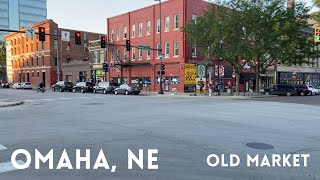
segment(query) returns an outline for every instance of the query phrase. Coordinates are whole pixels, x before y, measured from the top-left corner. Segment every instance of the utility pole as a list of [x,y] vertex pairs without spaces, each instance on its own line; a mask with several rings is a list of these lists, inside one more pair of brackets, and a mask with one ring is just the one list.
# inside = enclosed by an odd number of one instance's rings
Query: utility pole
[[160,32],[159,37],[160,35],[160,49],[158,50],[160,55],[160,65],[159,63],[160,69],[160,83],[159,83],[160,85],[158,94],[164,94],[162,84],[163,84],[162,81],[162,75],[161,66],[164,56],[163,58],[162,47],[162,5],[161,0],[156,0],[154,1],[159,1],[160,17],[160,27],[159,25]]

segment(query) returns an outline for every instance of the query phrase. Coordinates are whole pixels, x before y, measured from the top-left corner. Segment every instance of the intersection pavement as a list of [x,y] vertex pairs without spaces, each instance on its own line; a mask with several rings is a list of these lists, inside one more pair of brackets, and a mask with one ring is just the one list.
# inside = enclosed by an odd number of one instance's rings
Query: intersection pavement
[[[117,171],[113,173],[105,170],[85,170],[85,164],[81,164],[82,170],[49,170],[47,164],[43,164],[39,170],[34,169],[34,161],[29,169],[19,170],[0,168],[0,179],[27,180],[38,180],[55,179],[59,180],[112,179],[219,179],[264,179],[268,180],[273,179],[319,179],[320,149],[320,133],[317,129],[319,125],[320,106],[271,102],[243,101],[224,98],[215,99],[191,97],[129,96],[121,96],[97,94],[65,93],[59,93],[47,92],[42,94],[31,91],[0,90],[0,99],[23,100],[25,105],[0,109],[0,162],[4,166],[10,159],[12,152],[18,149],[27,149],[33,157],[37,148],[46,155],[52,148],[54,152],[54,167],[56,167],[62,152],[66,148],[73,166],[75,167],[75,150],[80,148],[83,154],[86,149],[90,149],[93,157],[91,164],[93,164],[100,149],[104,149],[109,163],[117,166]],[[229,154],[234,153],[242,157],[248,154],[290,154],[295,152],[306,153],[311,155],[308,167],[294,168],[261,168],[240,166],[232,168],[220,167],[213,168],[208,166],[206,162],[207,156],[213,153],[220,154]],[[134,170],[127,170],[127,154],[128,148],[137,153],[139,149],[159,149],[158,160],[159,170],[140,170],[136,165]],[[258,142],[273,145],[273,149],[265,150],[249,148],[246,143]],[[22,156],[17,159],[26,163],[26,158]]]

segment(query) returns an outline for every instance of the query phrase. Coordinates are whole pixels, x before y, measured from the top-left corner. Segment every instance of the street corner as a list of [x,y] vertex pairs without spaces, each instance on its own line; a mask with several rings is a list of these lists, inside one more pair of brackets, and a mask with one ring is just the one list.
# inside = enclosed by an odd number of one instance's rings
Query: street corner
[[22,101],[1,101],[0,99],[0,108],[11,107],[23,105],[25,103]]

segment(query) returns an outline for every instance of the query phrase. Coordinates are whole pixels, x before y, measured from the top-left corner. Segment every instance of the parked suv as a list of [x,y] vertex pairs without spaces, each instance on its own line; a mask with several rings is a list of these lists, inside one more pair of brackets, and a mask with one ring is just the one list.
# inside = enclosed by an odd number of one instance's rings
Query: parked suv
[[100,82],[98,85],[94,86],[93,92],[96,93],[104,93],[102,94],[113,93],[114,91],[114,89],[118,87],[118,83],[106,82]]
[[279,96],[281,95],[292,96],[297,94],[296,88],[292,85],[280,84],[276,85],[274,85],[270,91],[270,95],[279,95]]
[[59,81],[61,82],[58,82],[51,87],[52,91],[56,91],[57,90],[61,92],[66,91],[67,91],[71,92],[73,89],[73,83],[71,82]]
[[83,93],[88,92],[93,92],[93,90],[94,84],[90,82],[78,82],[73,88],[73,92],[76,93],[74,92],[79,92]]
[[311,95],[312,92],[311,92],[307,86],[308,85],[301,84],[297,84],[295,85],[294,85],[297,91],[297,94],[301,96]]

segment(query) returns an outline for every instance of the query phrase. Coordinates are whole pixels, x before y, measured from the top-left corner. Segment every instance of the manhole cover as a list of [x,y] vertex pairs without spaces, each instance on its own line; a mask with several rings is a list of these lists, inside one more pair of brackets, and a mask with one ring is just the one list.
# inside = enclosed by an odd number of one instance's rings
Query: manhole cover
[[274,149],[274,146],[268,144],[262,143],[253,142],[251,143],[247,143],[246,145],[251,148],[265,150],[270,149]]
[[89,103],[87,104],[82,104],[88,106],[101,105],[105,105],[102,103]]

